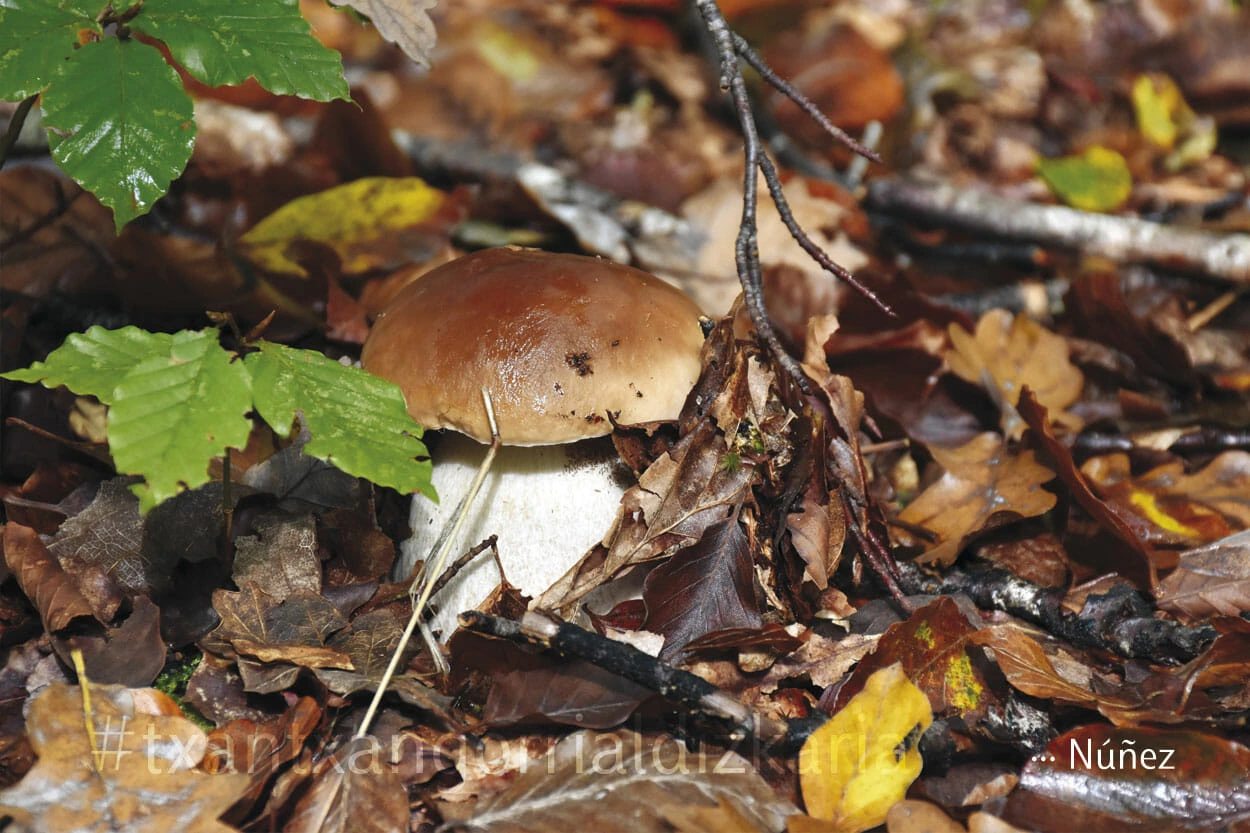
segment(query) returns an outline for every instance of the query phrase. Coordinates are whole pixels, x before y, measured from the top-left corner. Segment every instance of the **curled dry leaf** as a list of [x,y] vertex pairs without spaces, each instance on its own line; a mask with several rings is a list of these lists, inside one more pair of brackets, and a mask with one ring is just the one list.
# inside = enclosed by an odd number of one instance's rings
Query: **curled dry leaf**
[[1162,580],[1156,594],[1157,603],[1162,608],[1196,619],[1217,614],[1229,616],[1237,616],[1250,609],[1250,530],[1246,530],[1181,554],[1177,569]]
[[[249,778],[241,774],[208,775],[196,769],[206,750],[205,733],[181,715],[176,704],[165,695],[150,689],[129,689],[119,686],[91,686],[91,714],[85,714],[81,689],[54,682],[31,703],[26,729],[39,761],[18,785],[0,793],[0,813],[13,815],[19,828],[57,833],[103,829],[120,833],[166,829],[189,833],[224,833],[232,829],[216,820],[246,790]],[[95,738],[87,734],[88,720]]]
[[[671,818],[684,818],[692,806],[714,808],[726,801],[750,826],[747,830],[780,832],[787,817],[798,812],[791,803],[777,796],[746,760],[733,753],[713,754],[686,751],[685,746],[666,736],[650,737],[623,731],[604,735],[583,731],[563,738],[542,761],[531,761],[512,784],[501,793],[481,801],[471,809],[472,819],[448,819],[450,830],[484,833],[560,833],[571,830],[592,830],[598,833],[667,833],[673,829]],[[444,815],[460,808],[444,804]]]
[[34,530],[10,521],[3,530],[4,560],[9,570],[13,573],[26,596],[33,601],[47,630],[54,631],[64,628],[74,619],[81,616],[92,617],[93,611],[87,600],[78,589],[74,581],[65,573]]
[[928,529],[936,535],[936,541],[925,542],[925,550],[919,561],[949,565],[954,562],[965,542],[973,535],[1020,519],[1042,515],[1055,505],[1056,497],[1040,487],[1055,477],[1054,472],[1037,462],[1032,451],[1010,449],[997,434],[986,433],[955,449],[931,448],[934,459],[946,472],[898,515],[901,521]]
[[955,322],[950,325],[948,333],[954,348],[946,357],[950,369],[961,378],[984,387],[998,404],[1002,413],[1002,427],[1007,438],[1018,439],[1026,428],[1015,409],[1024,386],[1028,386],[1040,403],[1048,409],[1051,420],[1071,432],[1079,430],[1082,424],[1079,418],[1063,411],[1078,399],[1084,383],[1084,376],[1069,360],[1067,342],[1024,315],[1013,316],[1005,310],[995,309],[980,317],[974,335]]

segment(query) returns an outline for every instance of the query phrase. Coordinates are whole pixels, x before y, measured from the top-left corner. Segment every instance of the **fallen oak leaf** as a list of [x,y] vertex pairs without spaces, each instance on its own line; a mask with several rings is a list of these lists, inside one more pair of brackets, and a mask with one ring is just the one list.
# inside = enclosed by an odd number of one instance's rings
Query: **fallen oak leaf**
[[1056,477],[1054,472],[1037,462],[1032,451],[1012,451],[997,434],[986,432],[956,449],[931,448],[930,453],[946,472],[900,513],[899,520],[932,531],[938,538],[925,544],[925,552],[917,559],[923,563],[952,564],[967,541],[976,534],[1025,518],[1040,516],[1055,506],[1057,498],[1040,487]]
[[[195,770],[207,747],[204,732],[184,717],[170,697],[151,689],[129,689],[119,686],[92,686],[90,715],[84,715],[84,701],[80,689],[56,681],[32,702],[26,730],[40,761],[17,785],[0,793],[0,813],[12,814],[19,828],[56,833],[103,829],[120,833],[175,829],[183,833],[224,833],[232,829],[216,820],[247,788],[249,777],[241,774],[211,775]],[[88,735],[88,720],[94,735]]]
[[808,739],[799,753],[800,788],[809,814],[817,819],[835,822],[829,833],[858,833],[883,823],[891,806],[900,801],[921,770],[922,762],[918,742],[933,720],[928,698],[907,677],[898,663],[876,671],[867,681],[863,690]]
[[949,325],[948,334],[954,349],[947,354],[947,362],[952,372],[963,379],[986,388],[1000,408],[1004,433],[1009,439],[1019,439],[1026,427],[1016,409],[1022,389],[1027,386],[1047,409],[1053,421],[1073,433],[1081,428],[1082,420],[1063,411],[1079,399],[1084,382],[1083,374],[1070,362],[1067,342],[1023,314],[1014,316],[1005,310],[995,309],[984,314],[977,323],[974,335],[955,322]]

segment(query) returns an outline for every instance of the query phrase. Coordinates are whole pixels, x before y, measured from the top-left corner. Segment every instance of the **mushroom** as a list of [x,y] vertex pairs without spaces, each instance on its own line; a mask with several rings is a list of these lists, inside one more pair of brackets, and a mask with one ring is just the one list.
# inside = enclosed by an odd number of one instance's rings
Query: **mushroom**
[[[698,307],[684,294],[648,273],[602,259],[508,247],[478,251],[437,268],[401,290],[377,320],[361,354],[364,368],[401,386],[412,418],[429,429],[449,429],[434,448],[434,485],[444,502],[437,504],[415,495],[409,519],[414,533],[402,546],[394,577],[407,578],[417,560],[426,556],[475,472],[491,433],[480,395],[484,387],[493,401],[502,448],[461,533],[466,547],[497,533],[499,559],[509,582],[531,597],[539,596],[608,532],[631,475],[610,444],[611,423],[632,424],[676,419],[699,374],[703,339]],[[495,561],[480,557],[462,569],[435,597],[439,610],[432,624],[446,639],[454,628],[456,614],[481,604],[501,582]]]

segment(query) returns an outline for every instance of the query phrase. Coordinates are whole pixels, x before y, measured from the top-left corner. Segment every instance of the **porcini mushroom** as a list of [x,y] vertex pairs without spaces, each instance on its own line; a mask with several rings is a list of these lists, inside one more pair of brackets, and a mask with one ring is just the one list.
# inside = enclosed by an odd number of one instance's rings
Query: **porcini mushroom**
[[[699,373],[703,338],[697,305],[679,291],[646,272],[597,258],[514,248],[497,248],[474,253],[435,269],[400,291],[376,321],[361,356],[364,368],[401,386],[412,418],[429,429],[450,429],[434,449],[434,484],[444,502],[438,505],[414,496],[410,519],[414,534],[402,546],[395,577],[406,577],[418,559],[426,556],[475,470],[491,435],[480,392],[483,387],[491,394],[503,447],[463,529],[460,550],[496,533],[499,556],[509,581],[531,597],[544,591],[607,533],[630,476],[606,438],[613,425],[675,420]],[[482,557],[464,569],[435,598],[439,611],[432,623],[446,638],[454,628],[456,614],[479,605],[501,581],[492,559]]]

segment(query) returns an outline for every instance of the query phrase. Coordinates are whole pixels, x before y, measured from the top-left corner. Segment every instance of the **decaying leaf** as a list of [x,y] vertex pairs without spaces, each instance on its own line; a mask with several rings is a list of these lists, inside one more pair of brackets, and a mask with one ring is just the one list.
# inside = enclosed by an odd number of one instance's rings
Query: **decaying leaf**
[[861,690],[878,670],[898,663],[903,672],[928,698],[933,714],[945,718],[956,716],[970,729],[975,729],[979,719],[998,697],[986,675],[987,664],[982,651],[972,642],[976,629],[950,596],[943,596],[916,611],[904,621],[891,625],[878,641],[874,651],[857,665],[839,691],[837,703],[842,704]]
[[1051,742],[1043,755],[1036,756],[1023,768],[1019,789],[1010,796],[1004,818],[1010,822],[1049,833],[1077,829],[1158,831],[1236,829],[1250,819],[1250,787],[1245,776],[1250,767],[1250,750],[1236,742],[1205,733],[1144,728],[1119,728],[1098,724],[1076,728]]
[[1250,527],[1250,452],[1231,451],[1221,454],[1200,470],[1186,475],[1183,462],[1178,461],[1159,466],[1139,476],[1132,476],[1129,457],[1123,454],[1104,455],[1087,460],[1080,470],[1103,500],[1145,540],[1158,545],[1194,545],[1216,541],[1238,530]]
[[811,817],[835,822],[832,829],[841,833],[857,833],[883,823],[891,806],[901,799],[920,772],[923,763],[917,744],[933,718],[927,697],[909,680],[899,663],[875,672],[867,681],[864,689],[807,740],[799,755],[800,780],[804,802]]
[[1216,614],[1231,616],[1237,616],[1250,609],[1250,529],[1238,533],[1181,554],[1178,567],[1161,581],[1156,595],[1159,606],[1166,610],[1175,611],[1195,619]]
[[1047,408],[1051,418],[1073,433],[1081,427],[1081,419],[1063,411],[1078,399],[1084,382],[1083,374],[1070,363],[1066,341],[1023,314],[1014,316],[1005,310],[995,309],[980,317],[973,335],[957,324],[951,324],[948,331],[954,349],[946,358],[953,373],[970,382],[984,386],[1000,406],[1004,432],[1010,439],[1019,439],[1026,427],[1015,409],[1024,386],[1033,391],[1039,403]]
[[[55,682],[32,702],[26,728],[39,761],[18,785],[0,793],[0,812],[12,814],[20,828],[60,833],[90,830],[128,831],[175,830],[191,833],[224,833],[232,829],[216,820],[247,787],[249,777],[239,774],[208,775],[196,769],[206,750],[205,733],[182,716],[176,704],[165,695],[150,689],[127,689],[120,686],[91,686],[91,714],[86,716],[80,689]],[[95,737],[87,734],[87,720]]]
[[311,786],[299,801],[285,829],[294,833],[404,833],[409,829],[409,815],[407,794],[397,772],[385,760],[387,749],[381,748],[375,738],[366,736],[353,739],[333,755],[322,760],[314,770]]
[[356,274],[371,269],[398,265],[405,260],[404,247],[413,245],[433,226],[440,241],[447,219],[439,215],[446,210],[446,196],[417,177],[391,178],[374,177],[361,179],[292,201],[262,220],[239,239],[239,250],[260,267],[273,272],[303,276],[306,271],[286,253],[289,246],[300,238],[329,245],[340,256],[343,274]]
[[697,543],[680,551],[649,574],[644,585],[643,596],[648,612],[643,628],[666,637],[659,658],[669,661],[679,656],[687,643],[709,632],[726,628],[756,628],[763,622],[755,590],[753,564],[748,538],[737,519],[731,518],[717,523],[707,529]]
[[744,498],[752,476],[753,467],[743,460],[737,465],[726,465],[729,451],[724,437],[709,419],[704,418],[671,449],[648,468],[622,498],[623,519],[613,534],[606,554],[593,552],[558,581],[536,603],[541,608],[558,609],[575,601],[605,581],[622,573],[631,566],[662,557],[665,553],[696,542],[710,526],[725,519]]
[[688,752],[683,745],[665,736],[646,736],[624,731],[602,735],[584,731],[565,737],[542,760],[532,761],[506,790],[475,805],[471,818],[453,818],[449,813],[460,808],[443,805],[452,830],[486,833],[542,833],[546,831],[591,830],[601,833],[659,833],[673,830],[668,816],[683,816],[691,807],[717,807],[723,800],[752,825],[750,830],[780,832],[784,827],[786,817],[798,811],[792,804],[776,795],[746,760],[731,752],[722,755]]
[[953,563],[965,542],[976,533],[1024,518],[1040,516],[1055,506],[1056,497],[1040,487],[1055,477],[1052,471],[1038,463],[1032,451],[1008,448],[997,434],[986,433],[955,449],[930,448],[934,458],[946,473],[899,514],[899,520],[925,528],[936,535],[936,541],[926,541],[922,562],[946,565]]
[[238,653],[264,662],[285,661],[311,668],[354,669],[351,657],[345,652],[329,646],[329,637],[347,625],[347,621],[333,604],[320,595],[306,591],[295,591],[280,601],[253,583],[246,583],[238,591],[216,590],[212,602],[223,620],[208,639],[227,642]]
[[93,611],[87,601],[48,550],[34,530],[10,521],[3,529],[4,559],[9,570],[13,573],[26,596],[34,602],[47,629],[52,632],[65,627],[74,619],[81,616],[93,616]]
[[429,16],[429,10],[435,6],[437,0],[334,0],[333,6],[349,6],[370,20],[384,38],[400,47],[409,58],[421,66],[428,67],[436,36],[435,27]]

